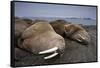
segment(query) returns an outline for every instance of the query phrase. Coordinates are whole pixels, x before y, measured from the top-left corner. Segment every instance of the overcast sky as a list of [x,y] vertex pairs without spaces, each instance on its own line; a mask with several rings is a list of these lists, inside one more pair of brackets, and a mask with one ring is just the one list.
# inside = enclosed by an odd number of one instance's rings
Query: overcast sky
[[66,5],[62,5],[48,4],[33,3],[18,2],[16,2],[15,5],[15,16],[22,17],[63,17],[61,18],[71,17],[86,18],[91,18],[96,19],[96,7],[82,6],[78,6]]

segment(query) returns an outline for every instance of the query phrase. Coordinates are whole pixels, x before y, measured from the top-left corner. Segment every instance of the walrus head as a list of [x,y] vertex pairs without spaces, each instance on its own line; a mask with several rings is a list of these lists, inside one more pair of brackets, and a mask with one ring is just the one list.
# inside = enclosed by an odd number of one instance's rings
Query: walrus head
[[66,37],[70,37],[69,38],[78,42],[82,44],[86,44],[85,45],[89,44],[90,40],[90,37],[87,31],[79,25],[73,24],[66,24],[68,25],[64,25],[64,28]]
[[19,47],[28,51],[32,52],[34,54],[40,54],[38,55],[42,54],[45,55],[46,54],[50,54],[48,56],[44,56],[44,59],[49,59],[54,57],[59,54],[62,54],[65,48],[65,43],[64,38],[55,32],[51,25],[47,22],[38,22],[34,24],[27,28],[22,34],[21,39],[23,39],[21,43],[19,43]]

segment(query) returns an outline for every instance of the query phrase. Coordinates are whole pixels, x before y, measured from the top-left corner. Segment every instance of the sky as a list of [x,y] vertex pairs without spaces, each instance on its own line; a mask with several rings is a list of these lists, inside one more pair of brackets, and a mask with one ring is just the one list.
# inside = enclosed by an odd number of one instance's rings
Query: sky
[[72,17],[83,18],[89,18],[96,19],[96,7],[83,6],[79,6],[65,5],[50,4],[33,3],[19,2],[15,2],[15,16],[20,17],[57,17],[64,18],[68,17],[68,18]]

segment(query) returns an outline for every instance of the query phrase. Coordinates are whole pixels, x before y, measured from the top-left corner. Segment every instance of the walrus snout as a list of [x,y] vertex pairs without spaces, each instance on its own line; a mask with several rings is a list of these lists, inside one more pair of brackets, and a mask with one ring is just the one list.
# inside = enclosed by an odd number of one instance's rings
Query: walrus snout
[[83,28],[81,26],[77,25],[73,24],[75,25],[71,24],[66,24],[68,25],[64,25],[65,35],[66,37],[70,39],[78,42],[85,45],[89,44],[90,40],[90,36],[87,31]]
[[[53,39],[52,38],[51,45],[47,46],[50,47],[52,46],[53,47],[45,50],[40,51],[38,54],[42,55],[40,54],[45,55],[44,58],[45,59],[50,59],[58,55],[62,56],[63,53],[65,48],[65,42],[63,38],[58,35],[60,37]],[[48,47],[43,47],[46,48]]]
[[76,33],[72,35],[72,39],[75,40],[80,43],[86,45],[88,45],[90,41],[90,37],[88,33],[85,31],[80,31],[76,32]]

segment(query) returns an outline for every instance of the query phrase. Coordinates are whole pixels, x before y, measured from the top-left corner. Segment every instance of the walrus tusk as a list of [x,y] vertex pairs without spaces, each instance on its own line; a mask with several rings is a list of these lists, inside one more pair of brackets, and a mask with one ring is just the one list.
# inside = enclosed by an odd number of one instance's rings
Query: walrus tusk
[[79,35],[81,38],[81,39],[85,40],[85,38],[79,34]]
[[53,52],[57,50],[58,48],[59,47],[55,47],[44,51],[39,52],[39,54],[44,54]]
[[82,40],[78,39],[76,39],[80,42],[82,42]]
[[55,52],[54,53],[46,57],[43,58],[45,59],[49,59],[54,57],[59,54]]

